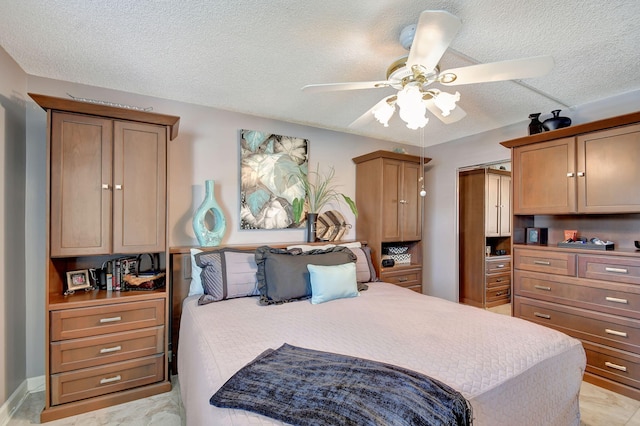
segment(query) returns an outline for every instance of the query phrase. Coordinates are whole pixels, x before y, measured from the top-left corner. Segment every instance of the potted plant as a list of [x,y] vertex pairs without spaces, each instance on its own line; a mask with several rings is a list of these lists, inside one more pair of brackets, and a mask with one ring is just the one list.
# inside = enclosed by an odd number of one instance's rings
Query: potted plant
[[317,164],[315,171],[310,171],[305,175],[301,169],[297,176],[304,188],[304,198],[297,198],[293,200],[293,216],[296,223],[301,222],[306,205],[308,210],[307,217],[307,240],[310,242],[315,240],[315,222],[320,211],[326,204],[332,201],[339,202],[343,201],[347,204],[357,219],[358,211],[355,202],[348,196],[338,191],[338,185],[333,182],[335,177],[335,171],[332,166],[327,173],[321,173]]

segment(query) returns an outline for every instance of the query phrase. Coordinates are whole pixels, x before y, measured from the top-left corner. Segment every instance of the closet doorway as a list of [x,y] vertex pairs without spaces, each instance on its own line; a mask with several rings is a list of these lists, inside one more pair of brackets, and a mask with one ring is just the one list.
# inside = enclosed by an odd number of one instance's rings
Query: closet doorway
[[458,202],[459,302],[482,308],[504,310],[510,314],[511,290],[511,165],[509,159],[497,162],[478,165],[458,169]]

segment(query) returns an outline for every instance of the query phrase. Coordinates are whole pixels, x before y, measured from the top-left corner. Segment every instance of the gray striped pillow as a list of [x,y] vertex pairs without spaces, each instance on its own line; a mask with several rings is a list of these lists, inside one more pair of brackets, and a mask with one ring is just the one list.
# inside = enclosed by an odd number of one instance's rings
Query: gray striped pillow
[[223,249],[219,250],[199,253],[195,257],[196,263],[202,268],[201,279],[205,294],[200,298],[199,304],[204,304],[234,298],[259,295],[256,276],[257,268],[254,251],[246,251],[231,249]]

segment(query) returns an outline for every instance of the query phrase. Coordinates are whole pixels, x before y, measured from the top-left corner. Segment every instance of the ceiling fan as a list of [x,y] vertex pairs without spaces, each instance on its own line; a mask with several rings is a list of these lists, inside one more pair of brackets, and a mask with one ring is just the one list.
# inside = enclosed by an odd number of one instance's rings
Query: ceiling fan
[[432,86],[434,83],[449,86],[537,77],[544,75],[550,71],[555,63],[549,55],[467,66],[440,71],[438,64],[451,42],[458,32],[462,23],[459,18],[445,11],[439,10],[435,11],[427,10],[421,13],[417,25],[410,25],[402,30],[400,40],[403,46],[409,50],[409,54],[398,59],[389,66],[386,80],[374,81],[317,84],[305,85],[302,90],[312,92],[366,89],[391,87],[399,91],[395,94],[384,98],[349,126],[357,128],[373,117],[386,128],[398,105],[400,116],[410,129],[422,128],[427,124],[426,109],[447,125],[465,117],[466,113],[456,104],[460,99],[459,92],[449,93]]

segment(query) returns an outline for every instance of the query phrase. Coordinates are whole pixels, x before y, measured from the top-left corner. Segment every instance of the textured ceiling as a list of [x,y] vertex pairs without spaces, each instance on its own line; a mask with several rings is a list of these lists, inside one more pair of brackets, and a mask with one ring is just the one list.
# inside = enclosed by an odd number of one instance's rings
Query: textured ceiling
[[461,96],[459,104],[468,114],[462,121],[446,125],[433,117],[425,128],[426,145],[433,145],[526,120],[530,113],[564,109],[640,89],[640,1],[548,0],[517,2],[510,0],[441,1],[429,0],[241,0],[229,1],[185,0],[1,0],[0,5],[0,44],[28,74],[175,100],[410,144],[419,144],[419,132],[407,129],[396,115],[387,129],[375,122],[355,130],[347,126],[385,96],[394,92],[389,88],[341,92],[303,93],[300,87],[312,83],[385,80],[387,67],[406,52],[397,40],[403,27],[416,23],[422,10],[446,10],[462,19],[463,25],[441,62],[441,69],[541,55],[553,55],[556,67],[546,76],[523,81],[535,91],[511,81],[457,86]]

